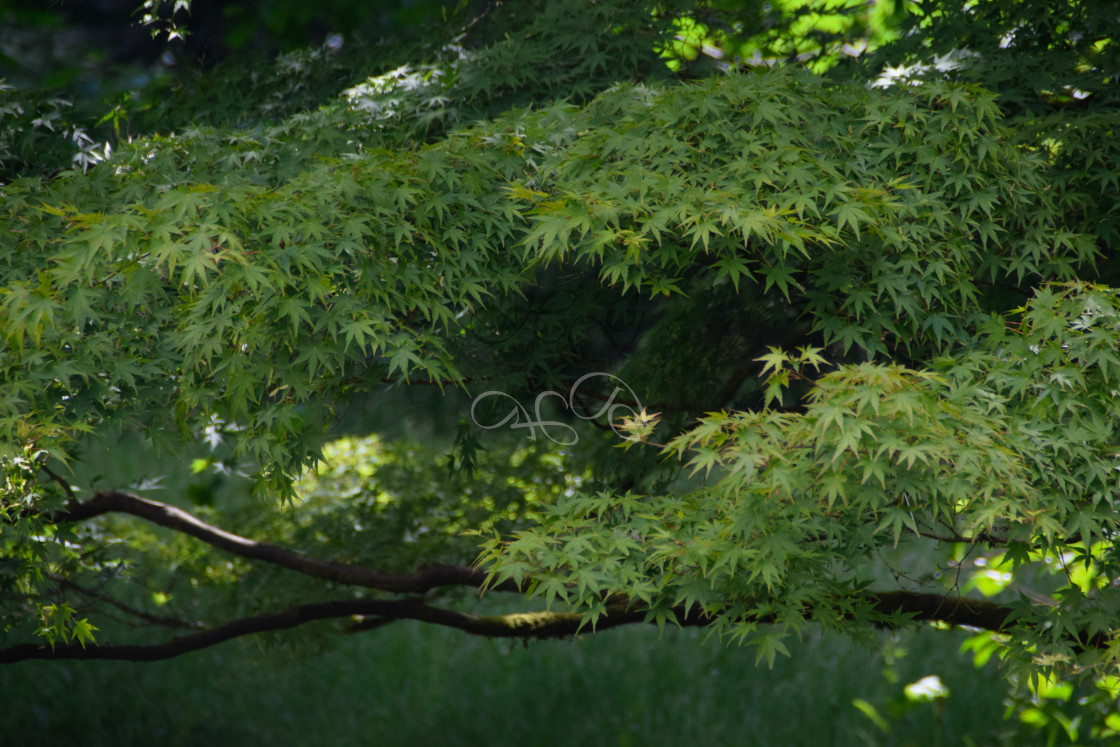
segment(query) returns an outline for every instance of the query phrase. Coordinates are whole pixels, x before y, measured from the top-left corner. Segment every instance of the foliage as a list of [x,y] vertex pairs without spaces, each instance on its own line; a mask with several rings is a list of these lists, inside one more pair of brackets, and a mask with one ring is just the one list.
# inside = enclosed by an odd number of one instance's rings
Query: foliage
[[[1115,391],[1120,368],[1114,337],[1120,317],[1115,293],[1070,288],[1061,293],[1042,291],[1025,311],[1021,328],[1009,334],[1001,322],[958,359],[940,359],[929,372],[875,364],[846,365],[815,379],[803,412],[712,413],[664,448],[690,458],[691,468],[720,478],[685,495],[578,495],[551,505],[544,521],[550,533],[527,532],[511,544],[493,542],[490,552],[500,561],[498,579],[515,574],[532,578],[547,599],[578,602],[591,610],[591,622],[604,611],[603,593],[623,587],[660,619],[670,619],[672,607],[700,605],[731,637],[751,637],[761,619],[797,631],[806,619],[827,621],[829,607],[837,618],[877,619],[875,604],[861,610],[848,592],[871,583],[882,546],[909,542],[1001,548],[1009,580],[1038,574],[1060,576],[1033,584],[1054,596],[1045,606],[1028,605],[1017,611],[1018,618],[1047,617],[1048,636],[1021,642],[1028,648],[1053,647],[1049,655],[1072,659],[1090,638],[1106,633],[1116,601],[1110,584],[1112,552],[1096,538],[1109,531],[1111,496],[1115,483]],[[823,361],[812,349],[793,361],[778,351],[766,358],[776,400],[783,396],[781,381]],[[760,637],[763,655],[772,658],[780,643]],[[950,591],[960,579],[947,576],[939,582]]]
[[111,155],[112,148],[109,144],[96,142],[89,134],[82,119],[71,115],[72,101],[58,96],[22,91],[0,80],[0,178],[9,178],[15,175],[47,173],[62,167],[75,167],[85,171],[91,166],[101,162]]
[[[979,659],[997,652],[1034,702],[1022,718],[1077,738],[1040,684],[1075,676],[1108,689],[1116,667],[1117,379],[1120,375],[1120,307],[1113,256],[1116,164],[1114,140],[1113,45],[1104,24],[1089,40],[1068,17],[1038,38],[1017,31],[1047,25],[1035,4],[1005,1],[958,13],[955,4],[835,26],[842,38],[881,45],[873,58],[910,64],[969,39],[1003,39],[942,76],[919,66],[870,86],[869,62],[836,63],[826,78],[787,63],[704,76],[679,45],[690,41],[794,53],[774,40],[807,37],[795,11],[767,42],[750,42],[752,4],[572,2],[488,7],[438,44],[401,44],[368,57],[327,45],[159,88],[168,101],[139,112],[104,163],[55,172],[20,157],[3,186],[0,434],[5,468],[0,549],[8,658],[171,655],[240,634],[353,615],[361,631],[404,616],[493,636],[556,636],[634,622],[707,626],[771,663],[812,624],[857,637],[931,620],[986,630],[972,645]],[[95,454],[140,441],[158,459],[194,464],[194,474],[170,480],[167,505],[124,493],[131,478],[97,486]],[[551,611],[466,616],[454,591],[487,582],[496,591],[542,595]],[[105,614],[198,632],[129,649],[101,641],[126,632]],[[1031,92],[1006,59],[1077,58]],[[1098,695],[1079,734],[1104,737],[1116,719]],[[1082,111],[1056,93],[1077,89],[1090,101]],[[13,120],[6,143],[28,135],[29,123]],[[481,565],[468,568],[483,535]]]
[[881,82],[950,77],[979,84],[999,95],[998,102],[1022,143],[1048,151],[1054,193],[1069,216],[1068,226],[1095,236],[1104,247],[1114,247],[1118,236],[1117,209],[1110,196],[1116,189],[1117,129],[1117,77],[1120,73],[1120,47],[1116,42],[1120,24],[1112,4],[1098,0],[1078,0],[1057,4],[1036,0],[1011,2],[957,3],[919,2],[894,43],[867,57],[860,74],[872,74]]

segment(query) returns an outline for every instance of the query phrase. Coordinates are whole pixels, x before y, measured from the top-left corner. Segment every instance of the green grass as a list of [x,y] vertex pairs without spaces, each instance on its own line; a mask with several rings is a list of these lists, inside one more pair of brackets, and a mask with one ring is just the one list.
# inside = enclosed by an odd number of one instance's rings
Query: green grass
[[[755,665],[753,651],[703,641],[704,631],[618,630],[569,642],[503,643],[469,637],[458,632],[403,623],[350,638],[321,654],[297,653],[285,645],[265,651],[258,642],[233,643],[171,661],[146,664],[111,662],[23,663],[0,668],[0,744],[11,745],[255,745],[558,745],[869,745],[993,744],[1003,723],[1001,702],[1005,686],[992,666],[977,671],[954,651],[961,637],[932,629],[899,639],[882,636],[880,648],[908,648],[909,655],[885,667],[882,654],[834,636],[813,636],[791,647],[792,658],[778,660],[773,669]],[[938,674],[951,691],[947,702],[914,704],[899,713],[904,685],[930,674]],[[888,735],[851,704],[856,697],[870,701],[891,725]]]

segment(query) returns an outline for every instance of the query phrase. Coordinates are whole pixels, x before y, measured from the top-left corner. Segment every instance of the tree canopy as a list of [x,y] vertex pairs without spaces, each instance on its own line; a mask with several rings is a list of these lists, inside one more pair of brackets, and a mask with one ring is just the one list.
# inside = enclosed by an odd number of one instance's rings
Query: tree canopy
[[[204,73],[159,79],[95,118],[101,98],[70,104],[45,86],[0,90],[0,373],[0,628],[0,662],[70,658],[160,659],[248,634],[336,618],[350,632],[409,618],[501,638],[566,636],[634,623],[705,626],[772,661],[808,625],[861,637],[876,629],[932,624],[975,628],[977,655],[999,654],[1023,679],[1081,677],[1116,691],[1120,600],[1120,289],[1117,273],[1117,13],[1109,3],[1020,0],[817,8],[799,4],[571,2],[461,4],[439,22],[375,45],[357,33],[251,62],[236,55]],[[501,613],[463,593],[482,589],[487,597],[542,597],[547,609]],[[1102,695],[1097,736],[1120,724]]]

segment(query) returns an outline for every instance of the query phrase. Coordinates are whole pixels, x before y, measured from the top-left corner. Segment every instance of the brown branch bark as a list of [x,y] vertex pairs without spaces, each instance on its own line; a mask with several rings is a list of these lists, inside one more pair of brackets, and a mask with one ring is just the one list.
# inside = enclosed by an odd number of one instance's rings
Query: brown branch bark
[[[386,573],[349,564],[313,558],[279,546],[254,540],[231,533],[202,521],[188,512],[164,503],[117,491],[99,492],[86,501],[68,503],[65,509],[54,514],[51,518],[55,523],[81,521],[108,513],[129,514],[196,538],[213,546],[244,558],[274,564],[309,576],[347,585],[359,586],[394,593],[421,594],[439,587],[453,586],[482,587],[487,574],[479,570],[462,566],[433,565],[409,574]],[[518,591],[512,581],[489,588],[502,591]]]
[[[275,613],[244,618],[198,632],[147,645],[81,644],[22,644],[0,649],[0,664],[33,659],[112,659],[147,661],[169,658],[255,633],[292,628],[315,620],[360,616],[353,630],[372,629],[396,620],[411,619],[489,637],[540,638],[568,637],[586,629],[579,613],[538,612],[492,616],[479,616],[436,607],[411,599],[350,599],[296,606]],[[278,546],[253,540],[219,529],[176,507],[125,493],[112,491],[99,493],[86,501],[72,501],[50,517],[56,522],[79,521],[114,512],[130,514],[196,538],[241,557],[272,563],[316,578],[393,593],[420,594],[444,586],[482,587],[486,574],[476,569],[444,565],[432,566],[410,574],[388,574],[356,566],[312,558]],[[869,592],[846,602],[869,604],[888,626],[904,620],[933,621],[994,631],[1009,631],[1014,609],[988,601],[905,591]],[[646,611],[623,604],[611,604],[594,625],[597,631],[646,620]],[[711,621],[698,612],[676,611],[677,621],[683,625],[707,625]],[[1072,640],[1076,649],[1097,648],[1105,644],[1103,636],[1081,635]],[[509,581],[495,588],[513,592],[521,589]],[[754,621],[763,624],[774,621],[762,616]]]
[[[0,664],[35,659],[114,659],[134,661],[152,661],[175,657],[245,635],[290,628],[320,620],[360,615],[382,620],[415,620],[457,629],[485,637],[542,638],[568,637],[579,631],[582,616],[575,613],[538,612],[492,616],[478,616],[428,605],[413,600],[391,600],[360,599],[327,602],[297,606],[275,613],[239,619],[203,632],[176,637],[160,643],[147,645],[75,644],[22,644],[0,650]],[[620,610],[600,621],[595,629],[600,630],[643,620],[643,612]]]
[[[30,660],[91,659],[111,659],[133,661],[152,661],[170,658],[219,644],[241,636],[296,627],[314,621],[363,615],[356,627],[369,629],[396,620],[414,620],[456,629],[475,635],[498,638],[562,638],[593,630],[578,613],[562,612],[517,613],[498,616],[479,616],[433,606],[411,600],[352,599],[296,606],[274,613],[238,619],[208,630],[146,645],[81,644],[22,644],[0,649],[0,664]],[[988,601],[897,591],[868,593],[863,597],[879,614],[915,620],[936,621],[996,631],[1006,630],[1013,610]],[[594,632],[646,621],[645,610],[616,605],[610,607],[594,626]],[[677,622],[685,627],[709,625],[711,620],[700,613],[676,610]],[[1089,641],[1092,646],[1104,645],[1103,639]],[[773,620],[761,617],[757,622],[766,623]]]

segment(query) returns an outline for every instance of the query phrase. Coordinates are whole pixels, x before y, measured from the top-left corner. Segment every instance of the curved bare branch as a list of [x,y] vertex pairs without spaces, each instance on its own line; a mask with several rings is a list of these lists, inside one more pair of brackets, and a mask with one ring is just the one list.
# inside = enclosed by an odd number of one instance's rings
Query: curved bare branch
[[[580,630],[583,616],[577,613],[547,612],[517,613],[499,616],[478,616],[407,600],[352,599],[295,606],[275,613],[239,619],[199,633],[175,637],[160,643],[147,645],[77,644],[21,644],[0,650],[0,664],[36,659],[113,659],[133,661],[152,661],[171,658],[250,634],[287,629],[318,620],[365,615],[362,625],[373,627],[368,618],[378,621],[415,620],[457,629],[480,636],[512,638],[552,638],[573,636]],[[644,612],[617,609],[599,621],[596,631],[642,621]]]
[[[387,573],[349,564],[313,558],[280,546],[254,540],[224,530],[203,521],[188,512],[165,503],[117,491],[104,491],[85,501],[70,501],[64,510],[57,512],[51,517],[54,522],[80,521],[109,513],[126,513],[196,538],[213,546],[244,558],[274,564],[309,576],[343,584],[396,593],[421,594],[436,588],[451,586],[481,587],[486,579],[486,572],[465,566],[433,565],[412,573],[402,574]],[[511,581],[488,588],[500,591],[519,591],[519,587]]]
[[[22,644],[0,649],[0,664],[31,660],[86,659],[112,659],[134,661],[152,661],[171,658],[250,634],[292,628],[312,621],[359,616],[352,630],[372,629],[397,620],[413,620],[456,629],[479,636],[499,638],[564,638],[586,631],[598,632],[612,628],[647,621],[645,610],[621,605],[610,606],[591,628],[580,613],[543,611],[492,616],[480,616],[433,606],[413,600],[350,599],[295,606],[275,613],[243,618],[203,631],[148,645],[81,644]],[[926,620],[998,631],[1005,630],[1012,616],[1012,609],[987,601],[899,591],[869,593],[864,598],[884,617],[899,620]],[[701,613],[679,609],[675,611],[678,624],[685,626],[705,626],[711,621]],[[1088,641],[1088,646],[1099,647],[1105,642],[1095,638]],[[768,618],[758,618],[757,623],[773,622]]]
[[[358,617],[350,631],[370,630],[394,621],[408,619],[458,629],[476,635],[491,637],[540,638],[568,637],[589,629],[582,614],[569,612],[537,612],[482,616],[436,607],[411,599],[349,599],[296,606],[274,613],[238,619],[215,627],[147,645],[81,644],[22,644],[0,649],[0,664],[33,659],[113,659],[149,661],[174,657],[246,635],[295,627],[312,621],[344,617]],[[236,535],[209,524],[174,506],[118,491],[106,491],[84,501],[73,501],[51,517],[56,522],[79,521],[113,512],[133,515],[185,534],[242,557],[272,563],[316,578],[398,594],[421,594],[440,587],[463,586],[482,589],[487,575],[481,570],[459,566],[435,565],[410,574],[392,574],[309,557],[285,548]],[[912,620],[933,621],[994,631],[1008,631],[1016,610],[990,601],[904,591],[870,592],[843,601],[869,604],[886,627]],[[611,604],[594,625],[595,632],[647,620],[647,611],[623,603]],[[700,612],[673,611],[681,625],[707,625],[711,621]],[[1078,650],[1103,646],[1101,636],[1082,635],[1070,640]],[[510,581],[495,588],[508,591],[524,590]],[[760,617],[753,622],[768,624],[772,619]]]

